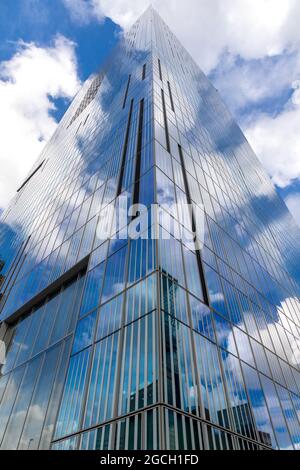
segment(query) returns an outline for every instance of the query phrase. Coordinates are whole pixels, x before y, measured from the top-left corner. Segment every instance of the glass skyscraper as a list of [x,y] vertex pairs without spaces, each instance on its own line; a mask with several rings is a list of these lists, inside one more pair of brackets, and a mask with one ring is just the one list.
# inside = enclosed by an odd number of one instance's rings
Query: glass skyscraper
[[[6,362],[1,366],[0,387],[0,449],[300,449],[300,232],[242,133],[223,103],[218,93],[156,12],[150,7],[123,37],[99,73],[88,79],[65,114],[53,136],[0,220],[0,338],[6,345]],[[113,224],[112,210],[125,195],[130,204],[143,203],[148,209],[148,227],[143,235],[148,235],[154,227],[161,237],[129,238],[118,236],[135,217],[126,213],[123,226]],[[200,251],[195,249],[177,234],[191,231],[201,210],[204,222],[204,243]],[[194,209],[186,214],[179,211],[176,203],[192,204]],[[157,219],[150,210],[154,202],[163,206]],[[172,227],[166,224],[164,214],[172,217]]]

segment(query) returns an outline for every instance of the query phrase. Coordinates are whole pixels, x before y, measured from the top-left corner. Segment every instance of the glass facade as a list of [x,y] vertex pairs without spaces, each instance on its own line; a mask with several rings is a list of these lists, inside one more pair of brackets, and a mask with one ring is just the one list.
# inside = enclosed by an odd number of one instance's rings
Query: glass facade
[[[300,449],[300,232],[255,155],[214,88],[157,13],[150,7],[124,36],[99,73],[87,80],[64,116],[57,130],[0,220],[0,339],[6,344],[7,356],[0,373],[0,449]],[[112,212],[123,195],[132,203],[143,203],[148,209],[149,232],[154,227],[161,237],[126,238],[119,236],[134,214],[126,215],[123,224],[113,224]],[[205,228],[203,248],[198,251],[177,234],[193,230],[193,216],[179,211],[176,203],[191,203],[202,212]],[[154,218],[150,208],[155,202],[164,206],[158,218]],[[166,223],[167,214],[172,221],[172,227]]]

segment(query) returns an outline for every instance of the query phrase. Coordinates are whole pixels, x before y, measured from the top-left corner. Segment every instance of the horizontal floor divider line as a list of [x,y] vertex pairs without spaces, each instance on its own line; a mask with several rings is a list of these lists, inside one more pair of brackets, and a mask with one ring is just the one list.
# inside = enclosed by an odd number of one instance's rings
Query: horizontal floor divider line
[[252,443],[255,445],[262,447],[267,450],[272,450],[272,448],[266,445],[234,431],[223,427],[219,425],[206,420],[198,416],[185,412],[185,411],[174,406],[163,402],[159,402],[139,409],[132,412],[127,413],[111,419],[104,422],[64,436],[53,440],[52,444],[63,441],[72,437],[77,436],[86,432],[92,431],[110,424],[126,419],[144,412],[152,410],[156,408],[162,407],[178,413],[191,419],[194,419],[204,424],[217,429],[240,439],[242,439]]
[[15,322],[19,317],[26,313],[29,313],[30,311],[35,305],[40,303],[50,295],[54,293],[61,287],[82,271],[86,270],[88,266],[90,255],[88,255],[71,268],[52,283],[23,305],[7,318],[3,319],[6,323],[11,324]]

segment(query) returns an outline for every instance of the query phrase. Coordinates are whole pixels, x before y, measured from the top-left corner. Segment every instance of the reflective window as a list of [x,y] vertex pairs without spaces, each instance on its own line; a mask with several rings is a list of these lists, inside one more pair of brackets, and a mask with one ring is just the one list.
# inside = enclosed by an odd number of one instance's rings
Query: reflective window
[[56,371],[57,361],[58,355],[61,350],[61,344],[53,348],[44,355],[40,374],[39,375],[27,414],[19,445],[19,449],[36,449],[39,444],[39,440],[44,423],[44,420],[46,415],[48,402],[49,400]]
[[55,294],[51,297],[46,299],[44,303],[39,307],[33,310],[31,314],[22,319],[13,327],[10,341],[7,348],[7,357],[6,363],[2,368],[1,373],[5,374],[13,367],[23,363],[52,344],[60,340],[65,336],[73,331],[77,320],[78,306],[81,296],[84,277],[80,275],[78,279],[63,287]]
[[271,423],[269,411],[267,407],[265,398],[264,394],[259,378],[258,373],[253,369],[245,364],[242,365],[245,381],[251,404],[255,420],[256,426],[258,430],[260,441],[266,445],[270,445],[275,448],[278,446]]
[[98,324],[96,338],[97,340],[102,338],[117,330],[121,327],[122,313],[123,309],[124,295],[120,295],[100,307],[98,314]]
[[102,302],[106,301],[111,297],[117,294],[122,291],[125,285],[125,265],[127,249],[127,246],[126,246],[120,250],[113,255],[107,260],[107,264],[105,274],[102,296]]
[[119,333],[116,333],[99,342],[95,346],[93,363],[87,397],[87,404],[84,422],[84,426],[87,427],[101,422],[112,417],[113,409],[116,376],[117,356],[119,337]]
[[89,348],[71,357],[68,369],[64,391],[57,419],[55,434],[55,437],[59,437],[74,432],[79,429],[84,396],[84,393],[91,348]]
[[[165,236],[169,239],[159,239],[158,244],[159,242],[160,266],[162,272],[170,277],[180,284],[184,286],[185,284],[183,266],[182,254],[182,250],[181,243],[166,233]],[[169,252],[171,252],[173,256],[169,256]],[[163,229],[161,233],[164,233]]]
[[190,292],[191,292],[200,299],[203,300],[203,293],[201,280],[200,275],[198,262],[197,258],[195,254],[189,250],[183,245],[183,252],[185,265],[186,277],[186,284]]
[[157,398],[157,376],[158,372],[157,355],[157,337],[155,334],[157,322],[156,319],[157,314],[155,312],[138,320],[125,328],[124,335],[123,352],[122,356],[119,398],[119,413],[126,413],[134,410],[154,403]]
[[191,295],[189,295],[190,306],[191,310],[192,321],[192,325],[194,329],[203,335],[214,341],[215,340],[215,336],[212,317],[212,313],[210,309],[204,304]]
[[223,381],[217,349],[216,345],[212,343],[200,335],[195,334],[195,340],[198,374],[201,387],[201,394],[203,402],[203,406],[206,419],[224,426],[228,423],[228,412]]
[[[252,439],[256,439],[256,433],[254,421],[244,382],[239,360],[222,350],[222,361],[226,384],[227,394],[231,408],[233,423],[229,425],[238,432]],[[230,418],[226,415],[227,420]]]
[[157,203],[163,206],[169,212],[176,217],[176,213],[174,207],[176,200],[174,183],[168,178],[158,169],[156,170],[157,198]]
[[101,263],[101,264],[92,270],[87,273],[83,296],[81,304],[80,313],[80,317],[97,307],[100,301],[100,297],[103,279],[105,263]]
[[258,343],[250,338],[250,341],[256,364],[257,369],[267,375],[270,376],[270,370],[269,366],[263,346]]
[[215,323],[216,332],[217,340],[219,346],[227,350],[233,354],[237,356],[237,351],[234,337],[231,323],[229,322],[219,315],[215,313],[214,317]]
[[209,294],[210,303],[213,308],[227,318],[229,317],[227,309],[226,301],[225,300],[220,276],[212,269],[204,263],[205,277]]
[[38,357],[26,366],[20,387],[13,406],[11,415],[7,425],[4,437],[1,444],[1,449],[17,449],[20,437],[25,419],[27,410],[30,404],[30,401],[41,362],[41,357]]
[[155,242],[151,239],[147,239],[139,238],[136,240],[134,239],[130,240],[129,264],[128,269],[128,284],[132,283],[144,277],[149,273],[153,271],[155,267],[155,261],[156,257],[155,250]]
[[282,409],[288,428],[293,444],[296,450],[300,450],[300,435],[297,417],[297,415],[292,402],[288,391],[284,388],[276,384],[276,388]]
[[92,343],[94,336],[95,325],[96,319],[96,311],[91,314],[85,317],[78,322],[77,327],[75,332],[74,341],[72,352],[74,354],[79,351],[87,347]]
[[238,352],[241,359],[249,364],[254,366],[254,360],[249,340],[248,336],[238,328],[234,328],[233,330]]
[[282,411],[275,387],[271,380],[261,375],[261,380],[266,400],[269,410],[275,433],[278,443],[280,450],[291,450],[293,447],[291,440],[284,417]]
[[148,277],[127,290],[126,295],[125,322],[125,324],[135,320],[151,311],[157,307],[157,303],[156,298],[157,294],[156,285],[156,276],[155,274]]
[[[7,350],[7,363],[0,368],[0,444],[3,448],[38,449],[157,449],[163,440],[167,449],[299,449],[300,384],[299,359],[300,265],[299,232],[255,155],[216,91],[167,26],[151,8],[146,13],[126,32],[101,73],[86,82],[42,153],[43,165],[17,194],[0,221],[0,287],[2,296],[0,318],[8,324],[4,339]],[[144,227],[139,216],[126,215],[115,228],[112,215],[122,196],[127,197],[128,205],[139,201],[147,206],[148,228]],[[198,252],[189,237],[203,215],[204,247]],[[139,239],[119,237],[130,222],[143,235]],[[150,205],[154,201],[160,204],[157,220],[153,220]],[[183,204],[194,202],[193,217]],[[153,229],[160,240],[149,237]]]
[[[197,412],[197,392],[195,375],[196,371],[192,365],[191,348],[191,339],[190,330],[184,325],[180,323],[169,315],[165,314],[163,325],[163,342],[164,346],[163,351],[163,360],[165,365],[164,378],[164,391],[167,402],[172,405],[181,408],[194,414]],[[191,363],[191,368],[186,365]]]

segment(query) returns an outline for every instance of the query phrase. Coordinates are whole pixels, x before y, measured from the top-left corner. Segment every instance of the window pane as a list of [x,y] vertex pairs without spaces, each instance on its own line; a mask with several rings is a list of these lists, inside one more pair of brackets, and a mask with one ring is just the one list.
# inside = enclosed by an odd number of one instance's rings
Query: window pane
[[42,369],[31,401],[23,431],[19,445],[19,449],[38,449],[39,440],[44,422],[44,420],[47,410],[48,402],[51,393],[56,370],[58,356],[61,350],[61,345],[59,345],[47,352],[44,356]]
[[127,249],[127,246],[126,246],[120,250],[113,255],[107,260],[107,264],[103,288],[102,299],[101,298],[102,303],[106,302],[109,298],[117,294],[124,289],[125,283],[125,265]]
[[72,352],[74,354],[79,351],[85,348],[91,344],[93,340],[96,317],[96,311],[79,321],[75,332],[74,341]]
[[257,372],[253,369],[245,364],[242,363],[242,367],[249,396],[253,412],[255,418],[256,426],[258,430],[259,437],[262,443],[269,445],[277,449],[277,441],[276,441],[271,423],[269,414],[264,395],[259,379]]
[[101,263],[101,264],[91,271],[88,272],[86,276],[86,280],[83,297],[80,310],[80,317],[92,310],[96,308],[100,301],[100,296],[102,285],[103,280],[104,268],[105,263]]
[[59,437],[77,431],[80,425],[80,420],[83,403],[85,385],[91,349],[92,348],[88,348],[72,357],[71,357],[66,380],[63,397],[61,403],[56,425],[55,437]]
[[266,400],[277,439],[279,446],[280,450],[289,450],[293,449],[292,443],[287,429],[286,423],[283,416],[279,401],[275,387],[271,380],[262,375],[260,375],[264,392]]
[[41,362],[41,356],[32,361],[27,364],[21,385],[11,414],[1,446],[2,449],[17,449],[20,436],[26,416],[27,410],[29,406],[38,372]]

